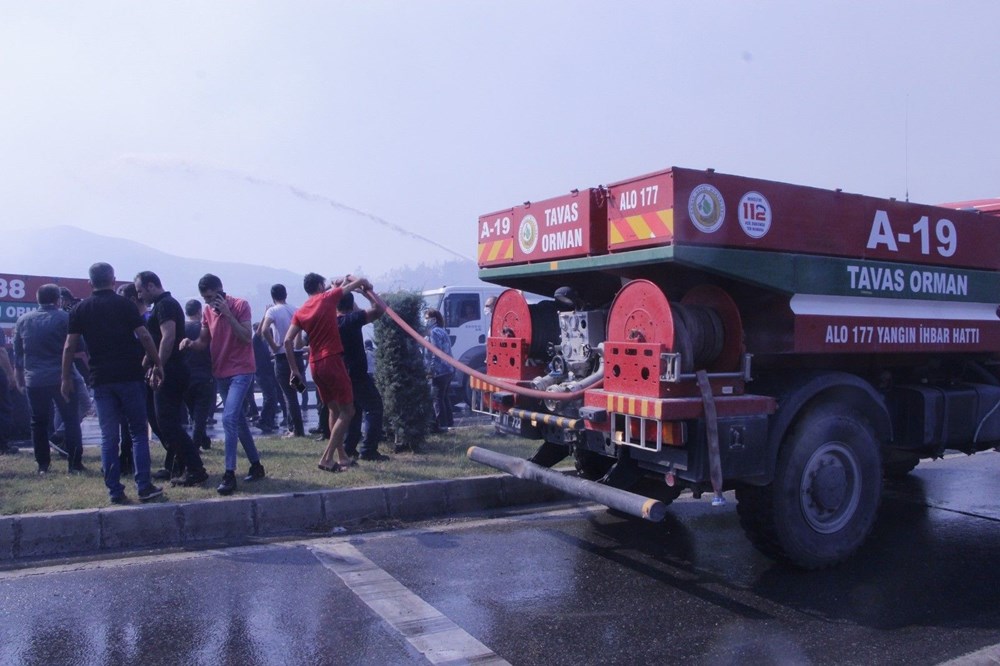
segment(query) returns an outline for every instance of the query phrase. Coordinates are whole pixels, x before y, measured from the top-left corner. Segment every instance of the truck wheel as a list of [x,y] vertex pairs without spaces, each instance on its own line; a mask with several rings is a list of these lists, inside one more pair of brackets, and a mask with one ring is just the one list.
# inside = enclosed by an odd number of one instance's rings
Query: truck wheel
[[766,555],[806,569],[817,569],[838,563],[853,554],[861,545],[873,526],[881,496],[881,460],[874,434],[861,415],[852,410],[834,405],[824,405],[810,411],[794,426],[786,438],[779,453],[773,483],[763,487],[742,486],[736,490],[741,525],[754,545]]

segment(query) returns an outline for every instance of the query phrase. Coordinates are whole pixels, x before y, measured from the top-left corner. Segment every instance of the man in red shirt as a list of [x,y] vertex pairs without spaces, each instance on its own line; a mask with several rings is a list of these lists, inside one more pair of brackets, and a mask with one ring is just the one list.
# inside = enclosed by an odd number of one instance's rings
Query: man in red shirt
[[199,280],[198,288],[207,306],[203,311],[202,327],[198,340],[183,339],[180,344],[180,350],[190,349],[199,350],[210,349],[213,373],[224,402],[223,421],[225,436],[225,473],[217,491],[220,495],[230,495],[236,490],[237,442],[241,443],[251,465],[243,481],[250,482],[265,478],[265,471],[243,412],[246,397],[252,389],[256,367],[252,347],[251,308],[245,300],[226,295],[220,278],[212,274],[207,274]]
[[[343,347],[339,333],[337,306],[343,294],[359,290],[365,293],[372,289],[372,284],[366,279],[347,275],[340,286],[329,289],[324,277],[313,272],[304,277],[303,286],[309,298],[295,313],[284,340],[284,347],[292,374],[292,383],[304,381],[294,359],[294,341],[302,330],[308,335],[310,367],[319,397],[329,410],[330,438],[317,466],[324,471],[339,472],[353,463],[344,450],[343,443],[354,412],[352,385],[343,358]],[[332,459],[337,455],[337,463]]]

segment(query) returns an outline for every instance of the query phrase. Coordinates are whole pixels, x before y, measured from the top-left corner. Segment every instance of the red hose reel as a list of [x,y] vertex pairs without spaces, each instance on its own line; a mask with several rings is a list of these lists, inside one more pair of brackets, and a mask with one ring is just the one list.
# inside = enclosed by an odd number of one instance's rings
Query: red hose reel
[[738,370],[743,349],[742,323],[736,304],[726,292],[712,285],[701,285],[689,291],[679,303],[670,303],[661,289],[649,280],[633,280],[620,290],[613,301],[608,318],[607,338],[605,344],[605,374],[604,387],[606,391],[653,397],[665,397],[672,392],[661,380],[666,370],[666,363],[661,354],[680,353],[680,373],[692,373],[699,368],[713,372],[734,372]]
[[514,380],[528,380],[539,376],[543,368],[528,363],[534,337],[534,328],[528,303],[518,290],[508,289],[501,293],[494,305],[489,337],[487,341],[487,373],[491,376]]

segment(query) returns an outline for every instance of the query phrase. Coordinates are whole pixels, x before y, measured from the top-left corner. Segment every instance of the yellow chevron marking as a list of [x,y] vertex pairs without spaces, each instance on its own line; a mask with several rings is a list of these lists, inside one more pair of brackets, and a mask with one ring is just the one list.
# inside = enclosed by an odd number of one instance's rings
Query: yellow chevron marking
[[[496,243],[492,253],[491,254],[493,259],[500,257],[500,256],[505,244],[504,241],[501,241]],[[504,258],[508,258],[513,254],[509,255]],[[504,253],[505,255],[508,253]]]
[[656,215],[657,215],[667,228],[669,230],[671,237],[673,237],[674,227],[674,220],[673,209],[667,209],[665,210],[657,211]]
[[647,239],[654,238],[656,235],[645,220],[641,215],[627,217],[625,220],[635,234],[638,239]]
[[615,245],[624,242],[624,239],[619,229],[618,225],[619,221],[615,219],[610,225],[610,244]]
[[513,241],[509,239],[478,244],[478,255],[481,262],[491,262],[495,261],[499,258],[506,259],[513,259]]

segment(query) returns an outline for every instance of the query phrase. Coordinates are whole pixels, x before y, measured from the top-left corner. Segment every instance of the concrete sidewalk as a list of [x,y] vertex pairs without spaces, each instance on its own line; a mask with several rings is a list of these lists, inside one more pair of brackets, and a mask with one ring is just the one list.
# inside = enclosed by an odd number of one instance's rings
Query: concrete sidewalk
[[362,527],[382,521],[410,521],[522,505],[538,504],[563,499],[567,496],[547,486],[505,475],[485,476],[381,486],[205,500],[185,503],[159,502],[142,505],[0,517],[0,567],[56,557],[83,556],[153,548],[198,547],[217,542],[238,543],[249,539],[309,534],[328,534],[339,527]]
[[[160,501],[147,504],[59,512],[0,516],[0,567],[49,558],[86,556],[151,548],[200,547],[214,543],[237,543],[250,539],[309,534],[324,535],[339,527],[363,527],[383,521],[411,521],[513,506],[539,504],[565,498],[565,494],[541,484],[504,475],[408,483],[386,486],[325,490],[276,495],[249,495],[185,502]],[[88,416],[83,422],[84,446],[99,446],[100,436],[95,416]],[[456,416],[456,424],[473,424],[485,420],[478,415],[465,413]],[[305,428],[316,425],[316,411],[312,408],[304,414]],[[217,431],[210,429],[209,434],[221,438],[221,424],[216,424]],[[30,442],[14,442],[23,445],[30,456]]]

